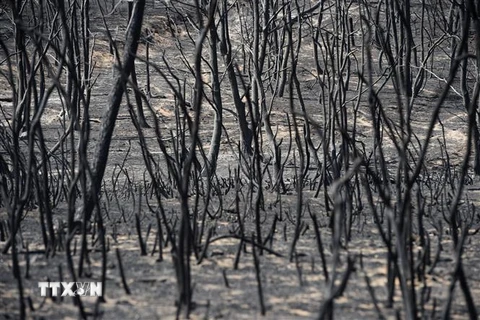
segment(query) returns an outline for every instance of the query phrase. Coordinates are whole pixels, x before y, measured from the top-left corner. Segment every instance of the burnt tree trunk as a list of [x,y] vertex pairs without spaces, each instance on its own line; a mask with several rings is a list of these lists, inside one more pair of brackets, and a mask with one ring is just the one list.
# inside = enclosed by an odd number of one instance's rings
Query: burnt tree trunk
[[[137,119],[139,123],[142,128],[150,128],[150,127],[146,121],[143,109],[142,98],[139,90],[136,72],[135,65],[134,63],[131,72],[131,77],[132,83],[134,87],[134,94],[136,103],[137,111]],[[133,0],[129,0],[128,5],[128,20],[131,21],[132,14],[134,5]]]
[[249,128],[245,109],[245,105],[242,100],[239,91],[239,85],[237,80],[237,76],[235,72],[235,62],[232,56],[232,49],[230,41],[229,24],[228,19],[227,2],[224,0],[222,6],[221,29],[221,39],[220,43],[221,53],[224,59],[231,88],[233,99],[237,114],[237,117],[241,134],[242,146],[243,150],[249,155],[252,155],[252,150],[251,145],[253,136],[253,132]]
[[145,0],[137,0],[136,4],[134,8],[127,32],[127,36],[121,65],[114,85],[108,97],[108,104],[102,121],[102,125],[95,152],[92,181],[90,186],[88,198],[85,203],[84,212],[85,221],[90,220],[94,206],[96,202],[97,194],[100,189],[109,154],[109,149],[115,124],[124,92],[126,87],[127,81],[134,69],[134,62],[140,36],[143,19],[145,4]]

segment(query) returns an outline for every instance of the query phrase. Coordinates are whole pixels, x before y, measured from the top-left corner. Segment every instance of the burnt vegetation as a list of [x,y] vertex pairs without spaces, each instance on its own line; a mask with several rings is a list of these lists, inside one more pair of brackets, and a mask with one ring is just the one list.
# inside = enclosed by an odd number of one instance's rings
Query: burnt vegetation
[[[479,199],[480,151],[479,105],[480,76],[480,6],[474,0],[353,0],[319,1],[297,0],[124,1],[104,0],[8,0],[0,8],[0,310],[1,318],[189,318],[333,318],[478,319],[480,301]],[[102,282],[104,296],[40,297],[38,281]]]

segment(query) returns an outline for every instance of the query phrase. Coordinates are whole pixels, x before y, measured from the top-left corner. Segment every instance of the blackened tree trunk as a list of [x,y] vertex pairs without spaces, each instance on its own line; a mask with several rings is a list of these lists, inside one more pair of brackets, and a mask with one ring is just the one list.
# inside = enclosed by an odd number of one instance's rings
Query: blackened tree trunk
[[114,85],[108,97],[108,104],[102,121],[102,125],[96,148],[93,167],[94,171],[88,197],[84,209],[84,213],[85,221],[90,220],[97,196],[97,193],[100,189],[108,158],[110,145],[115,124],[124,92],[126,87],[127,81],[131,74],[134,67],[134,62],[140,37],[145,5],[145,0],[137,0],[136,4],[134,8],[127,32],[127,36],[121,65]]
[[[142,98],[139,90],[137,78],[136,73],[135,64],[133,64],[133,67],[131,71],[131,77],[132,83],[134,86],[134,94],[136,103],[137,111],[137,119],[139,123],[142,128],[150,128],[150,127],[146,121],[143,109]],[[131,20],[133,10],[133,6],[134,4],[133,0],[129,0],[128,5],[128,18],[130,22]]]
[[225,64],[227,69],[228,78],[230,82],[231,90],[235,107],[236,108],[238,121],[241,134],[243,150],[249,155],[253,154],[251,146],[253,134],[248,125],[248,123],[245,109],[245,105],[242,101],[239,91],[239,85],[237,80],[234,66],[235,64],[232,54],[230,39],[227,4],[227,0],[224,0],[222,7],[221,29],[221,54],[223,55]]

